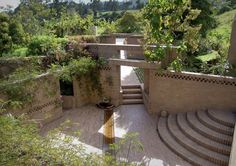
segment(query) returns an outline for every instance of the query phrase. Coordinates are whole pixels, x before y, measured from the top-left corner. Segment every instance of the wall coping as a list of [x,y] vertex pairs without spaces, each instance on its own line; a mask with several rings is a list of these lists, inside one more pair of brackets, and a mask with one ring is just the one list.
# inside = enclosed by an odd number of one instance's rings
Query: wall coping
[[126,66],[130,66],[143,68],[150,69],[160,69],[161,67],[161,63],[159,62],[154,63],[150,63],[145,60],[140,60],[124,59],[120,59],[110,58],[109,61],[110,66],[116,65],[121,66],[121,65]]
[[218,84],[234,86],[236,86],[236,79],[235,77],[225,76],[216,75],[208,74],[199,73],[187,72],[180,72],[170,71],[166,71],[164,72],[160,72],[155,74],[155,76],[159,77],[170,78],[174,79],[183,80],[199,82],[209,83]]
[[[17,80],[16,81],[6,84],[0,84],[0,87],[3,86],[17,84],[23,83],[24,82],[30,80],[30,78],[25,78],[27,79]],[[31,79],[35,80],[46,77],[52,75],[51,73],[47,72],[48,73],[44,73],[36,76]]]
[[[143,48],[143,45],[137,44],[118,44],[102,43],[81,43],[81,46],[90,46],[105,47],[115,47],[117,48],[121,47],[120,50],[126,50],[127,47],[127,49],[131,48],[133,49],[134,48]],[[152,49],[156,48],[158,46],[156,45],[149,45],[149,48]],[[178,48],[178,46],[170,46],[170,48]],[[166,46],[165,45],[161,45],[161,47],[166,48]],[[120,49],[116,49],[118,50]]]

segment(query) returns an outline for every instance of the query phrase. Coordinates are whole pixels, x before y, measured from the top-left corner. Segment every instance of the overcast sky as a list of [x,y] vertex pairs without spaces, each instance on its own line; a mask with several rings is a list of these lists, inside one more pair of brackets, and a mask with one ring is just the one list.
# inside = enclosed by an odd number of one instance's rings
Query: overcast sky
[[[14,7],[17,7],[20,1],[21,0],[0,0],[0,6],[3,6],[10,5]],[[87,2],[91,1],[89,0],[81,0],[82,1]],[[76,2],[80,2],[81,1],[80,0],[73,0]],[[101,0],[104,1],[106,0]]]

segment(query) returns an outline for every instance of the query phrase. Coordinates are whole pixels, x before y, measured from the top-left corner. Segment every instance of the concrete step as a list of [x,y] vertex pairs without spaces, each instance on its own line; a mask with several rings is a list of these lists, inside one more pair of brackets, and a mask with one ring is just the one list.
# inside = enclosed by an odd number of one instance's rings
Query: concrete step
[[123,102],[124,105],[139,104],[143,104],[143,100],[141,99],[124,99]]
[[227,145],[220,143],[219,143],[208,138],[200,134],[189,126],[189,123],[187,122],[186,113],[179,113],[177,116],[177,123],[179,127],[186,136],[191,139],[195,142],[204,147],[208,149],[222,154],[227,155],[229,156],[231,151],[231,147]]
[[222,124],[223,125],[234,128],[234,127],[236,120],[236,114],[235,114],[236,112],[219,111],[214,110],[208,110],[207,112],[209,117],[213,120],[217,122]]
[[203,124],[201,123],[197,117],[196,112],[188,112],[187,115],[187,120],[192,128],[199,133],[208,138],[214,141],[227,145],[231,145],[233,140],[232,136],[224,135],[226,134],[219,133],[207,127]]
[[165,144],[175,153],[182,158],[190,163],[190,164],[198,166],[217,166],[217,164],[213,163],[198,156],[193,153],[185,148],[181,145],[174,139],[170,133],[168,128],[167,125],[167,119],[162,117],[159,119],[158,126],[158,130],[160,137]]
[[123,94],[141,94],[141,92],[142,94],[141,89],[123,89]]
[[179,128],[177,124],[177,120],[176,115],[172,115],[174,114],[168,116],[167,125],[169,130],[171,134],[179,144],[196,155],[204,159],[219,165],[226,166],[227,166],[229,161],[229,157],[225,155],[212,151],[202,146],[201,146],[192,140],[187,137],[186,136],[186,135],[182,133],[181,129]]
[[198,111],[197,114],[198,118],[202,124],[203,124],[209,128],[216,131],[217,132],[228,135],[233,136],[234,130],[233,128],[223,125],[222,124],[215,121],[211,119],[208,115],[206,111]]
[[142,94],[123,94],[123,99],[142,99]]
[[141,86],[139,85],[122,85],[122,87],[121,85],[122,89],[141,89]]

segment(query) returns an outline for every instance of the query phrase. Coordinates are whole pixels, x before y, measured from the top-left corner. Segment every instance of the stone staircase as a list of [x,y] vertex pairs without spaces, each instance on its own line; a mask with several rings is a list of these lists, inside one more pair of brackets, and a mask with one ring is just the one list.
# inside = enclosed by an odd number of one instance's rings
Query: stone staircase
[[123,102],[124,105],[139,104],[143,104],[142,90],[140,85],[123,85],[121,86],[122,90],[122,94]]
[[234,125],[236,120],[235,118],[235,114],[231,112],[223,112],[215,111],[209,110],[211,111],[204,111],[192,112],[184,113],[172,114],[167,117],[160,117],[158,124],[158,132],[163,142],[175,153],[179,156],[193,165],[202,166],[228,166],[231,149],[233,138]]

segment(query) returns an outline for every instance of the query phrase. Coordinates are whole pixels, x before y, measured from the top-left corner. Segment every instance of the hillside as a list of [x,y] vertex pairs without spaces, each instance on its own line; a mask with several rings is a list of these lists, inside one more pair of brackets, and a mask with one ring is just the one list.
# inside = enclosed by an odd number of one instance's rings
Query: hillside
[[[209,40],[211,44],[210,45],[214,48],[211,48],[216,50],[211,52],[210,52],[207,54],[200,55],[196,58],[204,62],[207,62],[212,60],[217,59],[220,57],[219,54],[225,58],[226,58],[228,54],[228,50],[230,43],[230,39],[232,28],[232,24],[234,17],[236,14],[236,10],[232,10],[232,11],[227,12],[220,15],[215,16],[217,22],[217,26],[216,28],[209,31],[207,35],[207,40]],[[219,49],[218,51],[216,48],[216,47]]]

